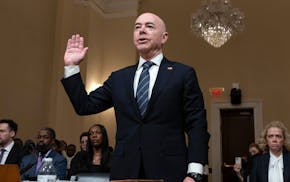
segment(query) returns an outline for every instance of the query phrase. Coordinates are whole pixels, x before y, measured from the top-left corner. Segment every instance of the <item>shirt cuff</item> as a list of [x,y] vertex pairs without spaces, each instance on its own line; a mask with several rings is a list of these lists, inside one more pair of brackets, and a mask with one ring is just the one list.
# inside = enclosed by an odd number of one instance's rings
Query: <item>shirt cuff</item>
[[78,65],[74,65],[72,66],[64,66],[64,78],[67,78],[80,72],[80,67]]
[[203,165],[199,163],[195,163],[193,162],[188,164],[188,168],[187,173],[194,173],[192,172],[196,173],[203,174]]

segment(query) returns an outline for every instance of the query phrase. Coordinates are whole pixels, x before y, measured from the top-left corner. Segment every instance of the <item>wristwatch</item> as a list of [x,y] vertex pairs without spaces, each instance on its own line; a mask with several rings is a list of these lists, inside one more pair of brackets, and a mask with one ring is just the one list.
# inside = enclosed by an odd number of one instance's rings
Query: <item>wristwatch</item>
[[201,182],[203,177],[202,174],[197,173],[193,172],[189,173],[188,172],[187,176],[192,178],[197,182]]

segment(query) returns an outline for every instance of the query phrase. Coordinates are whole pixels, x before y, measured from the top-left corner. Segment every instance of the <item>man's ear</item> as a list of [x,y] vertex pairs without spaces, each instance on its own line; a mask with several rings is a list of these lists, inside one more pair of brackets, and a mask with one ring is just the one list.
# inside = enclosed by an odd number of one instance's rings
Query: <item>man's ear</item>
[[162,37],[162,44],[165,44],[167,42],[168,38],[168,32],[163,32]]
[[8,133],[10,133],[10,137],[13,138],[14,138],[16,134],[15,131],[12,130]]

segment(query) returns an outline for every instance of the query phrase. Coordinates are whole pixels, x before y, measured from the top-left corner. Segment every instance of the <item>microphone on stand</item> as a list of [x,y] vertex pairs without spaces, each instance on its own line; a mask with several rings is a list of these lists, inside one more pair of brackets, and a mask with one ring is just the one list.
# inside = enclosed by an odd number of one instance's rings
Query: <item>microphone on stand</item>
[[20,170],[20,175],[21,175],[26,172],[37,163],[35,161],[34,163],[30,163],[24,167],[24,168]]

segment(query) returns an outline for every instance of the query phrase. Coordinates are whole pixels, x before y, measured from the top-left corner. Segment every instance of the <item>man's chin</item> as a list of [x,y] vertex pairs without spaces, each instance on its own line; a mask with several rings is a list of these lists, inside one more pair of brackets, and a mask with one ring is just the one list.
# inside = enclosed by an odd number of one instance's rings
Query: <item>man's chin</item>
[[136,46],[137,51],[141,53],[145,53],[149,51],[147,50],[151,49],[147,46],[149,45],[143,44],[140,45],[140,44]]
[[273,151],[281,151],[283,149],[279,146],[274,146],[270,147]]
[[37,146],[37,149],[40,153],[45,154],[49,149],[49,147],[48,146],[44,146],[40,145],[42,146]]

